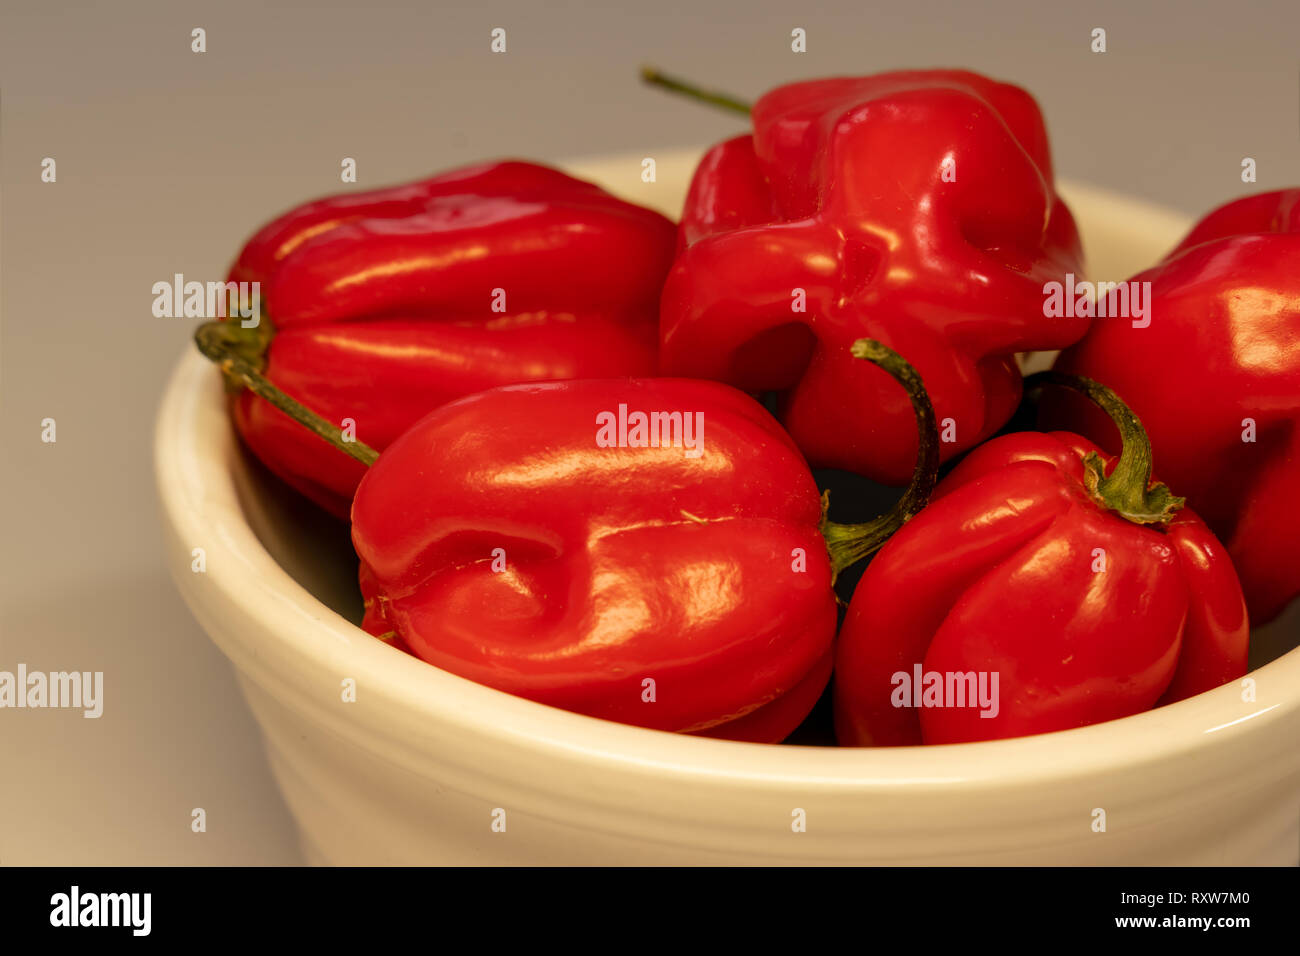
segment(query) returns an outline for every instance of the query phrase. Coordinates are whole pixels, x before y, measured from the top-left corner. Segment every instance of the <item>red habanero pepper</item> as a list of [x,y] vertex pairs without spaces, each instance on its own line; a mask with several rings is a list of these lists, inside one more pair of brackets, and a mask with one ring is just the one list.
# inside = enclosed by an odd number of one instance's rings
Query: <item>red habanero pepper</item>
[[887,368],[907,389],[922,437],[912,485],[891,512],[861,526],[834,524],[800,453],[778,423],[752,397],[718,382],[675,379],[584,380],[499,387],[446,404],[422,419],[381,453],[340,441],[338,430],[281,394],[234,352],[221,322],[200,329],[198,346],[234,380],[258,391],[312,430],[371,467],[352,503],[353,541],[360,559],[366,630],[451,673],[533,700],[580,713],[657,729],[750,741],[779,742],[810,712],[830,676],[836,621],[835,575],[872,551],[924,506],[938,470],[938,429],[919,377],[897,354],[872,342],[854,343],[855,354]]
[[[1086,338],[1059,357],[1056,369],[1101,380],[1122,393],[1145,424],[1160,455],[1161,473],[1184,494],[1226,546],[1242,582],[1253,625],[1265,624],[1300,594],[1300,326],[1300,188],[1240,198],[1208,214],[1164,260],[1131,282],[1150,282],[1149,313],[1139,324],[1115,318],[1096,321]],[[1056,427],[1066,427],[1108,446],[1113,434],[1094,410],[1066,394],[1043,401],[1042,421]]]
[[[365,629],[376,635],[396,631],[423,660],[480,683],[576,712],[670,731],[703,732],[740,718],[756,722],[776,740],[788,735],[810,710],[829,679],[836,614],[828,555],[817,531],[821,508],[816,486],[796,448],[755,400],[717,382],[642,378],[620,382],[597,380],[512,386],[487,391],[440,408],[392,444],[362,480],[353,506],[353,539],[370,586]],[[617,421],[620,407],[632,413],[670,412],[703,437],[701,458],[692,458],[685,447],[603,448],[596,446],[599,416],[608,412]],[[791,571],[796,548],[806,555],[806,572]],[[654,680],[653,703],[645,700],[645,679]]]
[[[866,335],[909,357],[925,381],[939,420],[952,419],[956,438],[941,447],[944,459],[979,443],[1008,421],[1022,394],[1015,352],[1068,346],[1085,334],[1088,318],[1045,318],[1043,284],[1083,270],[1079,238],[1070,212],[1055,192],[1047,136],[1037,105],[1025,90],[965,71],[939,70],[800,82],[771,90],[752,107],[754,134],[725,141],[705,155],[692,182],[679,231],[679,254],[666,284],[661,307],[662,373],[717,379],[751,391],[781,392],[780,418],[812,465],[844,468],[890,484],[905,482],[917,447],[906,403],[880,371],[849,362],[847,344]],[[853,422],[862,408],[878,410],[863,430]],[[679,90],[685,86],[650,73],[647,78]]]
[[1199,518],[1150,477],[1150,446],[1140,423],[1114,393],[1088,380],[1047,373],[1040,379],[1082,389],[1107,410],[1123,435],[1123,451],[1117,462],[1080,436],[1064,432],[1007,434],[976,448],[938,485],[931,505],[884,545],[858,584],[837,644],[834,695],[837,739],[844,745],[900,745],[966,742],[1055,731],[1123,717],[1208,690],[1246,673],[1249,628],[1241,588],[1225,550]]
[[[452,171],[415,184],[307,202],[263,227],[245,246],[230,273],[230,281],[258,282],[274,332],[242,330],[244,351],[279,386],[335,423],[350,418],[358,438],[380,450],[430,410],[448,401],[497,385],[569,378],[653,375],[657,364],[657,302],[672,255],[675,230],[669,219],[553,169],[524,162],[502,162]],[[248,446],[278,475],[329,511],[346,518],[363,467],[337,455],[250,391],[235,400],[235,422]]]

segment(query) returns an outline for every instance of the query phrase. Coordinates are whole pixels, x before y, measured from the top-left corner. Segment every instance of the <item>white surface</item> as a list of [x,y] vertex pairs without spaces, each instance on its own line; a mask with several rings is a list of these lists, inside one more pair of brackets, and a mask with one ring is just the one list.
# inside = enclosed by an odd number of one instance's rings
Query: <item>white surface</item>
[[[218,377],[193,353],[182,358],[164,398],[155,442],[170,569],[195,614],[239,671],[242,687],[267,739],[271,762],[314,861],[340,863],[794,863],[1089,864],[1296,863],[1300,838],[1300,650],[1254,672],[1259,700],[1245,704],[1235,683],[1153,712],[1065,733],[961,746],[879,749],[758,746],[647,731],[546,708],[444,673],[374,640],[317,600],[272,559],[250,525],[240,498],[250,498],[263,538],[306,580],[321,578],[322,553],[303,547],[292,524],[255,500],[264,495],[231,434]],[[1078,187],[1068,190],[1085,235],[1098,246],[1148,262],[1184,228],[1177,217]],[[673,154],[660,167],[663,188],[681,190],[695,154]],[[583,166],[584,173],[616,186],[634,156]],[[197,541],[208,548],[208,572],[190,573],[190,552]],[[794,808],[807,811],[808,832],[791,833]],[[1106,833],[1091,832],[1092,810],[1107,813]],[[341,684],[355,679],[358,700],[343,702]],[[496,808],[506,811],[506,833],[490,828]]]

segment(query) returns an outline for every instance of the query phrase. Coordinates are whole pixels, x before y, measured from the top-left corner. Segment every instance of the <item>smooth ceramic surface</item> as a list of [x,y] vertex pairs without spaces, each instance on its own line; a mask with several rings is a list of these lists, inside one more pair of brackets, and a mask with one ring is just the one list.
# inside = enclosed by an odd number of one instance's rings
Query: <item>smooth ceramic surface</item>
[[[345,864],[790,863],[889,864],[1294,864],[1300,856],[1300,653],[1294,650],[1253,671],[1254,701],[1236,683],[1153,712],[1069,732],[991,743],[877,750],[752,745],[659,733],[569,714],[485,688],[426,665],[367,636],[345,617],[358,603],[346,561],[346,533],[292,502],[241,450],[227,420],[219,376],[196,352],[183,356],[163,397],[156,433],[156,468],[168,557],[178,587],[200,623],[232,662],[265,739],[269,759],[313,862]],[[1188,222],[1170,213],[1088,188],[1063,188],[1080,222],[1093,279],[1124,279],[1171,247]],[[696,153],[657,155],[657,183],[642,184],[640,155],[569,167],[624,196],[676,214]],[[1264,641],[1293,644],[1300,616],[1294,607]],[[194,548],[204,548],[206,572],[192,572]],[[355,681],[355,703],[343,700],[346,681]]]

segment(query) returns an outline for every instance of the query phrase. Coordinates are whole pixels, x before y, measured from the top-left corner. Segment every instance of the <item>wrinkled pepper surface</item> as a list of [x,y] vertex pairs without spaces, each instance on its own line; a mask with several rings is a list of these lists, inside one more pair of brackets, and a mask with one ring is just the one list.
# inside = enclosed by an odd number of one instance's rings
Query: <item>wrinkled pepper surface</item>
[[[907,388],[923,438],[913,485],[893,512],[865,525],[835,525],[825,519],[822,499],[802,455],[773,417],[753,397],[714,381],[673,379],[575,381],[502,387],[450,403],[424,418],[383,452],[360,484],[351,512],[368,632],[400,641],[415,655],[447,671],[523,697],[584,714],[662,730],[774,743],[789,735],[812,709],[830,676],[837,615],[833,583],[836,572],[873,550],[926,503],[937,469],[937,435],[933,413],[913,369],[894,366],[893,373]],[[874,343],[858,343],[856,355],[869,358]],[[676,422],[656,432],[657,415]]]
[[[263,359],[264,372],[278,387],[335,423],[351,418],[356,439],[381,450],[424,414],[449,400],[502,384],[556,379],[653,375],[657,364],[656,322],[659,291],[673,255],[675,228],[669,220],[556,170],[524,162],[503,162],[461,169],[405,186],[327,198],[295,208],[257,231],[230,271],[230,281],[257,281],[273,333]],[[290,484],[340,517],[346,517],[363,466],[336,453],[250,391],[235,400],[236,425],[253,452]]]
[[[367,631],[379,635],[395,631],[417,656],[445,670],[520,696],[592,716],[671,731],[730,731],[727,736],[777,741],[790,733],[811,709],[829,677],[836,616],[829,557],[818,528],[822,510],[818,490],[797,449],[761,405],[742,393],[713,382],[645,379],[520,385],[487,391],[440,408],[392,444],[363,478],[353,506],[353,540],[362,562]],[[622,404],[632,411],[665,410],[704,416],[704,455],[692,459],[684,447],[604,448],[595,445],[597,416]],[[806,571],[791,570],[794,548],[806,554]],[[653,701],[646,700],[646,679],[653,680]]]
[[[1088,318],[1045,318],[1043,285],[1082,271],[1080,242],[1070,213],[1055,191],[1047,134],[1035,100],[1023,90],[967,71],[940,70],[801,82],[774,89],[752,107],[754,133],[725,141],[708,152],[695,173],[680,226],[678,257],[665,287],[661,312],[661,370],[666,374],[718,379],[748,390],[781,392],[780,418],[813,466],[839,467],[894,485],[907,481],[917,440],[905,399],[880,370],[849,361],[846,345],[866,335],[906,355],[922,375],[941,424],[952,419],[942,450],[945,459],[977,444],[1006,423],[1022,396],[1015,352],[1068,346],[1085,334]],[[856,422],[862,408],[875,410],[865,430]]]
[[[1121,318],[1096,321],[1090,334],[1060,357],[1055,368],[1100,380],[1119,392],[1146,424],[1163,474],[1186,497],[1226,545],[1241,578],[1253,625],[1267,622],[1300,593],[1300,339],[1300,188],[1255,195],[1226,204],[1205,217],[1163,261],[1131,281],[1150,282],[1150,322],[1143,328]],[[1090,406],[1067,394],[1044,397],[1044,422],[1077,431],[1113,450],[1115,429]]]
[[1001,436],[972,451],[937,487],[930,505],[889,541],[869,565],[854,594],[836,649],[834,701],[837,738],[842,745],[880,746],[968,742],[1068,729],[1134,714],[1211,689],[1246,673],[1249,632],[1242,590],[1225,549],[1196,515],[1162,485],[1150,483],[1150,446],[1133,414],[1116,402],[1125,450],[1117,461],[1077,434],[1022,432]]

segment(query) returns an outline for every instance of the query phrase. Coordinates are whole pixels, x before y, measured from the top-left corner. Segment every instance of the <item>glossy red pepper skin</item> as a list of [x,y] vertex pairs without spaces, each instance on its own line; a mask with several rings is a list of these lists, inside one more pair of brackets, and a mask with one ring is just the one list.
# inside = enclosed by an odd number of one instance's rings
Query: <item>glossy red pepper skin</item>
[[[1204,218],[1162,262],[1132,280],[1151,282],[1150,324],[1142,329],[1123,319],[1098,319],[1085,339],[1061,355],[1054,367],[1100,381],[1114,389],[1145,423],[1162,475],[1192,504],[1227,547],[1243,584],[1253,624],[1266,623],[1300,593],[1300,306],[1300,188],[1252,196],[1223,206]],[[1082,433],[1106,446],[1117,447],[1113,426],[1070,393],[1044,396],[1043,421]],[[1256,441],[1243,442],[1246,418],[1255,421]]]
[[[768,742],[786,738],[811,709],[829,677],[836,616],[829,555],[819,529],[821,498],[803,458],[776,421],[753,398],[716,382],[643,379],[547,383],[494,389],[445,405],[417,423],[382,454],[358,488],[351,517],[367,611],[363,627],[374,635],[395,631],[424,661],[487,686],[575,712],[656,729]],[[631,410],[702,413],[704,454],[693,460],[680,448],[597,447],[597,416],[624,404]],[[655,702],[644,700],[646,678],[655,681]],[[803,549],[805,568],[797,571],[795,549]]]
[[[260,281],[262,299],[276,330],[266,357],[266,375],[284,391],[334,422],[353,419],[357,439],[381,450],[424,414],[445,402],[498,385],[527,381],[653,375],[657,364],[657,305],[660,288],[672,257],[676,229],[668,219],[552,169],[523,162],[503,162],[458,170],[407,186],[333,197],[302,205],[263,227],[245,246],[230,273],[231,281]],[[345,518],[363,467],[334,452],[257,396],[244,392],[236,401],[235,422],[248,445],[272,470],[328,510]]]
[[[1063,730],[1130,715],[1202,692],[1246,673],[1249,629],[1240,585],[1224,549],[1193,511],[1183,507],[1164,530],[1135,524],[1096,503],[1085,488],[1083,457],[1097,446],[1074,434],[1025,432],[1001,436],[972,451],[937,488],[929,507],[898,532],[875,557],[856,589],[837,646],[834,693],[837,737],[841,744],[886,746],[966,742]],[[895,707],[895,673],[913,674],[918,663],[924,672],[999,674],[998,715],[984,718],[977,707]],[[1096,571],[1099,548],[1104,552],[1104,570]]]
[[[661,370],[666,374],[718,379],[748,390],[782,392],[781,419],[812,465],[845,468],[889,484],[905,484],[916,452],[916,435],[907,401],[882,370],[851,361],[846,344],[870,336],[906,355],[923,377],[940,421],[953,419],[956,438],[941,445],[945,459],[981,442],[1008,420],[1020,400],[1021,382],[1015,352],[1068,346],[1086,332],[1088,318],[1045,318],[1043,284],[1083,270],[1080,243],[1071,214],[1056,194],[1045,128],[1033,98],[1019,88],[962,71],[926,71],[797,83],[770,91],[752,108],[754,134],[725,141],[706,154],[694,177],[679,230],[679,254],[665,288],[661,309]],[[806,311],[794,311],[797,290],[804,290]],[[863,408],[874,410],[865,429],[858,420]]]

